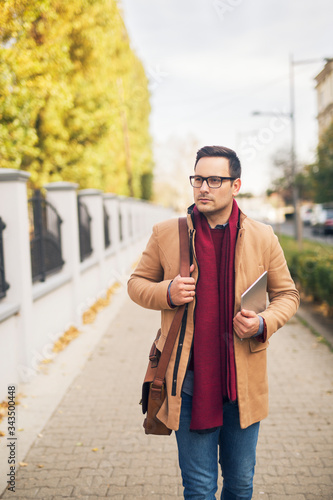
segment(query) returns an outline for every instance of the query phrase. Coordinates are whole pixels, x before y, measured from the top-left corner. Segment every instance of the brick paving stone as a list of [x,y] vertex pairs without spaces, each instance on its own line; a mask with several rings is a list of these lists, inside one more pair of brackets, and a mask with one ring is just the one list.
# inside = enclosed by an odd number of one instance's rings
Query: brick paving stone
[[[283,500],[283,499],[288,497],[288,495],[281,495],[273,493],[268,496],[269,500]],[[306,498],[304,495],[300,494],[294,494],[291,496],[292,500],[306,500]]]
[[[56,488],[60,485],[61,487],[61,481],[59,477],[44,477],[43,479],[39,476],[38,478],[34,477],[29,477],[27,481],[25,483],[21,482],[21,485],[26,484],[27,489],[31,489],[34,487],[39,487],[37,488],[46,487]],[[70,484],[72,483],[68,483],[66,484]]]
[[[174,433],[169,437],[145,436],[142,427],[143,416],[139,405],[141,385],[147,364],[147,354],[159,324],[159,313],[138,308],[128,298],[76,378],[24,459],[28,466],[17,470],[15,497],[7,490],[0,498],[40,498],[54,500],[69,498],[89,499],[110,498],[117,500],[164,500],[182,498],[183,494]],[[328,500],[333,498],[332,448],[333,444],[333,356],[327,346],[320,343],[297,319],[293,319],[272,337],[268,351],[270,394],[270,416],[261,422],[253,500]],[[220,478],[217,496],[221,492]]]
[[67,486],[65,487],[58,488],[44,487],[40,488],[35,498],[48,499],[53,498],[55,494],[59,494],[65,497],[71,495],[73,490],[73,486]]
[[11,496],[8,498],[18,498],[23,500],[26,499],[34,498],[38,498],[38,494],[39,490],[38,488],[33,488],[29,489],[23,488],[16,488],[15,493],[11,492],[9,492]]

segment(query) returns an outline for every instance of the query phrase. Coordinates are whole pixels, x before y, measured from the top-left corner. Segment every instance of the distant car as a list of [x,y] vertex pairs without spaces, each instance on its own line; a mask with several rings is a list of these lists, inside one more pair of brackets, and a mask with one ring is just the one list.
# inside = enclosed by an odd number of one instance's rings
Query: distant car
[[311,224],[312,214],[312,208],[309,208],[305,210],[302,215],[302,220],[304,225],[307,226]]
[[319,218],[315,221],[312,222],[312,230],[313,234],[325,234],[323,235],[333,234],[333,208],[329,208],[327,209],[323,209],[321,213]]

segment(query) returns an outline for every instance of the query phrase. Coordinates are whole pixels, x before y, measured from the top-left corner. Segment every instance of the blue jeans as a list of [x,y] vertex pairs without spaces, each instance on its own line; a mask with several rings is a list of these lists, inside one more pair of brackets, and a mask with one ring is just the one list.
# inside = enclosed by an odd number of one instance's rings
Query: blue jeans
[[223,488],[220,500],[248,500],[252,498],[254,469],[256,461],[256,448],[259,430],[259,422],[245,429],[240,429],[238,403],[224,403],[223,410],[223,426],[210,433],[200,434],[189,430],[190,426],[192,407],[192,396],[182,393],[182,403],[179,429],[176,433],[180,466],[182,475],[185,499],[200,500],[214,500],[217,489],[218,473],[218,447],[219,449],[219,462],[221,466],[223,479]]

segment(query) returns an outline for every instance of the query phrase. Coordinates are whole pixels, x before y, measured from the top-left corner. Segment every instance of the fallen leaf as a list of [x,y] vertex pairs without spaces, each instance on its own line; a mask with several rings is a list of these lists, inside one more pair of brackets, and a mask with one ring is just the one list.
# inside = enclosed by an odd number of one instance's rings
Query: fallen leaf
[[0,437],[4,437],[5,435],[6,434],[2,431],[0,431]]
[[121,286],[119,282],[117,282],[109,288],[106,292],[105,297],[102,297],[97,300],[92,306],[83,313],[82,318],[84,324],[88,324],[93,323],[99,311],[106,307],[110,304],[110,299],[113,294],[117,288]]
[[[7,416],[8,410],[8,401],[4,401],[0,402],[0,422]],[[15,404],[16,406],[20,404],[19,399],[22,395],[21,394],[17,394],[15,397]]]
[[57,353],[61,351],[73,340],[78,337],[81,332],[76,328],[76,327],[72,326],[55,342],[52,350]]
[[44,465],[42,464],[38,464],[37,467],[40,468],[44,468]]
[[28,463],[23,462],[19,462],[19,464],[21,467],[25,467],[28,466]]
[[53,360],[51,358],[48,358],[44,359],[40,362],[43,364],[48,364],[52,362]]
[[98,448],[96,447],[97,448],[94,448],[91,450],[95,452],[98,451]]

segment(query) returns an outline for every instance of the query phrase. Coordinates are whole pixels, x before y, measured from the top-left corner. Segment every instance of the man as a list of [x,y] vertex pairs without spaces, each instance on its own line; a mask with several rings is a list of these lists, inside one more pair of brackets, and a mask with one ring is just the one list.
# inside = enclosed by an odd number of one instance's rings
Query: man
[[[293,316],[299,306],[299,295],[291,278],[281,247],[271,227],[247,218],[239,209],[235,200],[241,186],[241,165],[235,152],[225,147],[211,146],[200,149],[197,154],[194,175],[190,177],[195,203],[189,208],[187,217],[190,242],[191,266],[191,277],[180,277],[180,269],[178,226],[176,219],[163,222],[154,226],[152,235],[137,267],[129,279],[128,290],[130,297],[141,306],[162,311],[161,334],[157,347],[162,350],[176,307],[187,303],[183,324],[187,326],[180,329],[166,374],[167,397],[157,416],[168,427],[176,431],[179,459],[186,499],[215,499],[218,474],[218,454],[223,476],[222,500],[251,499],[259,424],[268,415],[268,387],[266,365],[266,352],[269,337]],[[241,308],[241,294],[265,271],[267,271],[269,306],[259,314]]]

